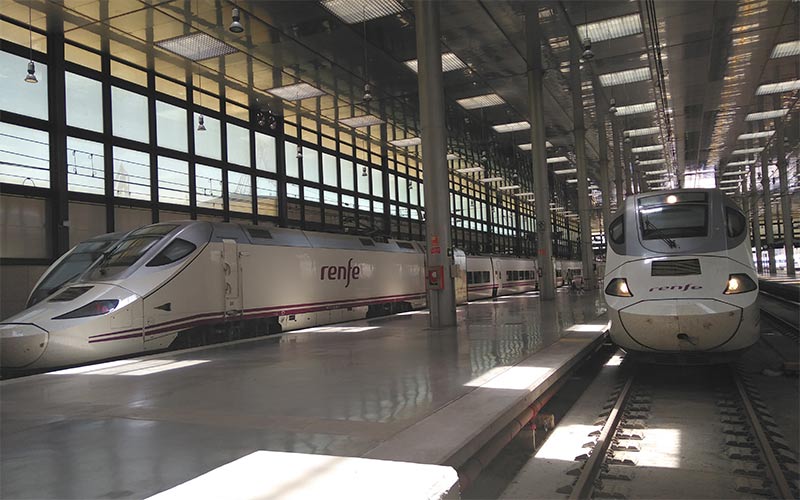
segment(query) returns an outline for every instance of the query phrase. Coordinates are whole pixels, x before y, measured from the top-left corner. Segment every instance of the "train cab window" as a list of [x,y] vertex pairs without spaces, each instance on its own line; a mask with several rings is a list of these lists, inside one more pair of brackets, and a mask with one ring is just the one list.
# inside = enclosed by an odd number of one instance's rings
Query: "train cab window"
[[659,194],[638,199],[641,236],[643,240],[649,240],[679,238],[704,237],[708,236],[708,201],[706,193],[680,193],[676,195],[667,195]]
[[140,228],[130,233],[130,236],[161,236],[165,235],[169,233],[178,226],[174,224],[154,224],[156,225],[151,225]]
[[624,215],[621,215],[614,220],[613,220],[609,226],[609,232],[610,238],[613,243],[620,244],[624,244],[625,240],[624,223]]
[[743,234],[747,224],[745,216],[739,211],[731,207],[725,207],[726,219],[726,230],[728,238],[735,238]]
[[146,267],[153,267],[160,266],[175,262],[185,257],[193,252],[197,248],[194,244],[185,240],[177,238],[172,242],[150,261],[146,265]]
[[366,238],[360,238],[360,241],[363,246],[375,246],[375,245],[372,239]]

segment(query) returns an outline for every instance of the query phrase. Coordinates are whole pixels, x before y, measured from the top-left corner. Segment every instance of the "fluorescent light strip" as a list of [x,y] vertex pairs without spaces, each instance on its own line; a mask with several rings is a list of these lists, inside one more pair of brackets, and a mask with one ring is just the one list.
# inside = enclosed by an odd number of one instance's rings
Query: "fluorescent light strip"
[[[754,148],[751,148],[734,150],[731,154],[734,155],[748,154],[755,153],[759,153],[763,151],[765,147],[758,147]],[[730,163],[727,165],[731,165]]]
[[349,126],[353,128],[360,128],[367,127],[384,123],[384,120],[374,115],[359,115],[361,116],[356,116],[339,120],[339,122],[345,125]]
[[534,193],[532,192],[524,192],[520,193],[516,193],[513,195],[519,197],[528,196],[534,196]]
[[347,24],[354,24],[395,14],[406,10],[398,0],[363,0],[356,2],[349,0],[321,0],[322,5],[333,14]]
[[768,131],[763,131],[743,134],[739,135],[737,139],[740,140],[749,140],[754,139],[765,138],[770,137],[775,134],[775,130]]
[[745,120],[748,121],[756,121],[768,119],[779,118],[785,117],[789,111],[788,109],[780,109],[776,110],[768,111],[752,113],[746,115]]
[[567,178],[566,183],[574,184],[572,183],[576,183],[579,181],[576,179],[568,179]]
[[[528,151],[532,150],[532,143],[526,143],[524,144],[520,144],[519,143],[518,148],[524,151]],[[545,143],[546,148],[551,148],[554,146],[553,145],[550,141],[546,141],[546,145]]]
[[800,80],[789,80],[791,81],[780,82],[769,84],[760,85],[756,91],[756,95],[766,95],[771,94],[788,92],[800,89]]
[[659,145],[654,145],[638,147],[632,148],[631,151],[633,153],[643,153],[650,152],[659,151],[663,150],[663,145],[657,144]]
[[727,180],[722,180],[720,181],[720,185],[723,184],[738,184],[742,182],[740,179],[731,179]]
[[640,166],[642,166],[664,164],[666,160],[662,158],[658,159],[642,160],[639,163]]
[[644,175],[649,176],[654,175],[658,175],[663,174],[668,172],[668,170],[664,169],[660,169],[662,170],[658,170],[648,171],[644,172]]
[[557,175],[563,175],[572,174],[577,172],[577,168],[574,168],[570,169],[554,170],[553,173]]
[[617,106],[615,116],[626,116],[655,111],[657,107],[655,102],[650,102],[648,103],[644,103],[629,105],[621,106]]
[[459,156],[453,153],[449,153],[446,155],[446,159],[449,161],[455,160],[459,159]]
[[268,93],[288,101],[295,101],[320,96],[326,94],[325,92],[307,83],[303,82],[299,83],[265,90]]
[[584,42],[586,37],[590,38],[592,42],[597,42],[619,38],[634,35],[642,32],[641,18],[639,14],[632,14],[579,25],[576,28],[582,42]]
[[650,79],[651,75],[649,67],[644,67],[640,68],[627,70],[599,75],[599,80],[602,86],[606,87],[633,83]]
[[234,53],[239,50],[225,43],[218,39],[201,32],[187,34],[159,41],[155,43],[160,48],[194,61],[201,61],[207,59],[218,57]]
[[456,100],[456,102],[465,109],[476,109],[505,104],[505,102],[499,95],[494,93],[465,98]]
[[498,182],[504,180],[503,177],[495,176],[497,177],[488,177],[479,179],[480,182],[488,183],[493,182]]
[[800,55],[800,40],[796,40],[777,44],[774,48],[770,56],[773,59],[791,56],[796,56]]
[[478,172],[482,172],[484,169],[484,167],[477,166],[479,167],[471,167],[463,168],[455,170],[455,172],[462,173],[462,174]]
[[551,157],[546,159],[546,164],[551,164],[563,162],[568,162],[569,160],[570,159],[565,156],[561,156],[557,157]]
[[652,127],[643,128],[627,130],[623,131],[623,135],[626,137],[637,137],[656,134],[660,133],[660,128],[656,126]]
[[[442,71],[447,72],[467,68],[466,64],[462,61],[452,52],[442,53]],[[418,71],[418,59],[406,61],[403,63],[417,74]]]
[[737,171],[733,171],[725,172],[721,174],[723,177],[728,176],[732,176],[748,174],[750,172],[747,170],[741,170]]
[[726,165],[730,167],[737,166],[750,166],[755,161],[753,160],[741,160],[743,161],[729,162]]
[[493,125],[492,127],[496,132],[501,133],[505,133],[517,131],[530,129],[530,124],[526,121],[522,121],[520,122],[516,122],[503,124]]
[[421,144],[421,137],[410,137],[412,138],[399,139],[391,141],[389,143],[397,147],[408,147],[415,146]]
[[651,179],[646,181],[647,184],[662,184],[666,182],[669,182],[665,179]]
[[501,190],[511,190],[518,189],[521,187],[518,185],[508,185],[504,186],[500,186],[496,189]]

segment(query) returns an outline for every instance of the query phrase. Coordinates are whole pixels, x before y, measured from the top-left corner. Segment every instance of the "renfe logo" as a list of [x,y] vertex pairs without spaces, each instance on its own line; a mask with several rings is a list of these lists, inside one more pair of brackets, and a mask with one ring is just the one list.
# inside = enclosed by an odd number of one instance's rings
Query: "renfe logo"
[[349,287],[351,279],[355,280],[359,279],[361,268],[357,265],[352,265],[352,258],[347,261],[347,266],[321,266],[320,280],[346,280],[345,288]]
[[650,292],[659,291],[687,291],[688,289],[697,290],[704,288],[700,285],[687,284],[685,285],[677,285],[667,286],[653,287],[649,289]]

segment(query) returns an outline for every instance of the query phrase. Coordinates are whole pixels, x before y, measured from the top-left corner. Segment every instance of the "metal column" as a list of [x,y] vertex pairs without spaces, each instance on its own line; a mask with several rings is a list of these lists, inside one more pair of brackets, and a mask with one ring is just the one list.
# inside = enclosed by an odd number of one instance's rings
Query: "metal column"
[[[793,227],[791,213],[791,197],[789,192],[787,172],[787,166],[784,148],[784,129],[783,118],[776,118],[774,123],[775,125],[775,151],[777,158],[777,165],[779,173],[780,185],[780,196],[783,228],[784,246],[786,257],[786,271],[788,276],[796,276],[796,271],[794,257],[794,252]],[[777,94],[775,97],[775,109],[779,109],[780,105],[780,98]]]
[[624,201],[624,190],[623,181],[622,162],[620,156],[620,137],[616,118],[612,116],[611,120],[612,128],[613,151],[616,195],[616,201],[617,211],[622,209]]
[[543,74],[541,48],[541,31],[538,12],[539,2],[531,1],[525,4],[528,91],[531,116],[531,148],[534,182],[536,225],[538,252],[538,264],[541,275],[539,279],[540,297],[544,300],[553,300],[555,295],[554,270],[552,255],[552,226],[549,202],[550,197],[546,159],[546,143],[544,121]]
[[772,275],[777,274],[775,256],[773,228],[773,219],[770,188],[769,167],[771,152],[769,147],[765,147],[761,155],[762,183],[764,210],[765,232],[766,243],[768,255],[768,273]]
[[631,157],[632,153],[631,138],[626,138],[623,142],[623,167],[625,179],[625,184],[626,196],[634,195],[634,187],[631,164],[632,159]]
[[610,220],[610,192],[607,137],[606,128],[606,116],[604,111],[600,111],[598,107],[597,121],[600,163],[600,186],[602,194],[603,203],[602,208],[602,225],[604,235]]
[[756,265],[758,273],[763,273],[763,266],[761,258],[761,241],[758,210],[758,195],[756,177],[756,166],[755,161],[750,167],[749,194],[751,214],[753,244],[756,256]]
[[435,328],[456,325],[456,311],[454,281],[450,271],[452,257],[449,198],[449,173],[447,169],[444,104],[438,4],[432,1],[416,0],[414,4],[418,66],[419,101],[421,114],[421,129],[426,213],[427,261],[429,272],[441,271],[442,289],[431,288],[428,292],[428,302],[430,309],[430,327]]
[[587,177],[585,137],[585,125],[581,84],[580,49],[575,38],[570,41],[570,73],[573,110],[574,133],[577,169],[577,191],[581,248],[582,272],[585,288],[591,290],[596,289],[594,274],[594,258],[591,237],[591,206]]

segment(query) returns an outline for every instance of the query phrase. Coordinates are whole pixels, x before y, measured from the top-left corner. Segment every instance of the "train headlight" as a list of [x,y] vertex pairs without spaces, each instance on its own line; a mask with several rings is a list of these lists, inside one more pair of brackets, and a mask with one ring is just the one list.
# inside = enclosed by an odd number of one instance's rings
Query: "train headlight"
[[726,288],[723,293],[727,295],[743,293],[753,291],[757,289],[756,283],[746,274],[731,274],[728,279]]
[[106,314],[114,310],[119,303],[119,300],[113,299],[108,300],[97,300],[77,309],[54,318],[52,319],[71,319],[101,315]]
[[630,291],[625,278],[613,278],[609,283],[604,292],[609,295],[621,297],[632,297],[633,295]]

